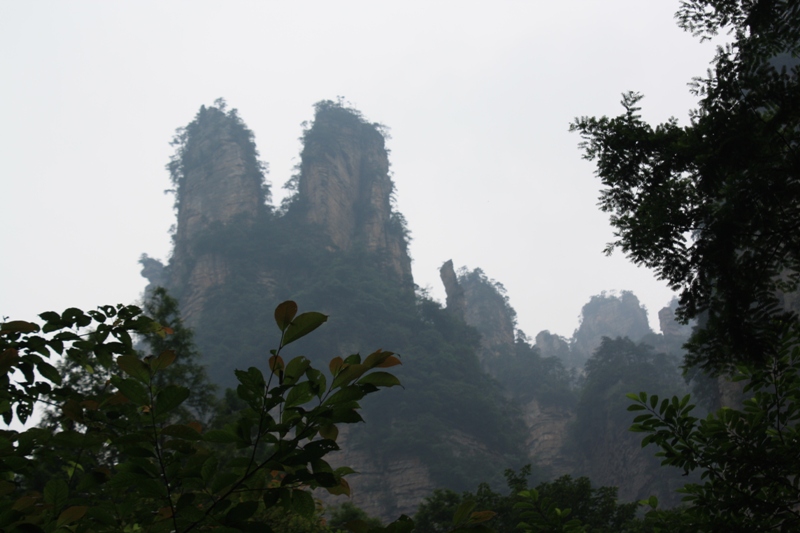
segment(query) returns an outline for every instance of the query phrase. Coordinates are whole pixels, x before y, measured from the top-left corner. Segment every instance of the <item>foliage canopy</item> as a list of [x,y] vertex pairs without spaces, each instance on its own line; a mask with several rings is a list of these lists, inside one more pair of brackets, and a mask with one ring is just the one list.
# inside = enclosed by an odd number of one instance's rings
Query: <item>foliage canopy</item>
[[[239,399],[246,405],[220,429],[206,429],[198,421],[175,418],[192,391],[160,378],[177,357],[171,349],[141,359],[132,344],[135,335],[168,335],[172,332],[132,306],[107,306],[86,313],[73,308],[61,313],[42,313],[43,325],[21,321],[5,322],[0,329],[0,356],[3,386],[0,390],[0,412],[6,422],[27,420],[37,401],[60,407],[60,431],[39,428],[0,431],[0,526],[6,530],[37,532],[63,530],[80,532],[121,531],[265,531],[264,516],[279,507],[302,516],[312,516],[316,507],[309,490],[320,486],[335,494],[348,494],[347,467],[332,468],[323,457],[337,448],[338,425],[361,421],[359,400],[381,388],[399,385],[399,379],[382,369],[401,364],[395,354],[379,350],[362,359],[358,354],[331,359],[329,378],[302,355],[285,362],[280,352],[288,345],[317,329],[328,317],[316,312],[297,314],[297,305],[290,300],[277,307],[273,316],[280,332],[279,346],[263,357],[263,367],[236,371]],[[90,372],[102,367],[112,375],[103,387],[81,390],[63,383],[60,373],[47,361],[53,355],[63,355]],[[42,487],[36,484],[37,462],[57,458],[62,467]]]
[[694,81],[694,91],[700,98],[699,108],[691,113],[691,124],[682,128],[675,119],[652,127],[638,114],[641,95],[627,92],[623,98],[624,114],[614,118],[577,118],[570,128],[583,136],[584,158],[597,161],[597,173],[605,187],[600,198],[601,209],[610,213],[616,239],[608,245],[607,252],[620,247],[635,263],[648,266],[681,293],[679,313],[684,320],[702,315],[705,321],[693,341],[688,362],[714,371],[729,368],[738,361],[764,362],[777,349],[782,322],[796,319],[796,310],[787,306],[783,295],[797,290],[800,270],[800,244],[797,222],[800,218],[800,97],[799,39],[800,9],[796,2],[772,1],[696,0],[683,2],[677,18],[685,28],[707,38],[721,30],[732,30],[734,43],[718,49],[709,77]]

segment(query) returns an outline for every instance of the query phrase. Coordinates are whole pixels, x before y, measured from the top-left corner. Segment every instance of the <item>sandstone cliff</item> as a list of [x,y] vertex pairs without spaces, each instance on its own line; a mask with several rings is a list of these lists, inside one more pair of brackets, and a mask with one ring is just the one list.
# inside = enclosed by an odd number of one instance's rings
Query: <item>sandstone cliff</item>
[[[480,358],[483,366],[488,372],[495,374],[494,364],[499,356],[511,356],[515,342],[516,314],[510,305],[504,289],[498,282],[491,280],[479,269],[471,271],[463,270],[458,277],[457,286],[452,286],[452,280],[449,280],[449,275],[442,275],[443,281],[447,278],[450,282],[451,286],[448,292],[448,309],[452,303],[456,309],[461,299],[459,289],[463,295],[463,320],[481,334],[481,347]],[[449,264],[452,268],[452,262],[448,262],[443,268]]]
[[651,332],[646,311],[640,304],[638,298],[631,292],[623,291],[620,296],[602,294],[591,298],[589,302],[582,309],[580,325],[573,335],[572,350],[574,359],[585,362],[599,346],[603,337],[627,337],[637,342]]
[[463,320],[465,319],[466,305],[464,290],[459,283],[455,270],[451,259],[444,263],[440,269],[440,276],[446,292],[446,306],[447,310]]
[[[370,515],[388,521],[392,521],[402,514],[413,515],[419,503],[438,486],[431,478],[428,466],[418,456],[410,455],[388,457],[352,445],[351,427],[343,426],[338,436],[342,450],[331,454],[329,461],[333,467],[348,466],[355,468],[358,472],[347,479],[351,489],[351,501]],[[326,492],[319,490],[316,495],[329,505],[341,504],[344,498],[332,496]]]
[[389,161],[384,138],[377,125],[368,123],[355,112],[329,101],[318,103],[314,122],[304,135],[304,147],[301,157],[300,172],[297,182],[297,198],[289,210],[290,216],[296,210],[309,225],[319,228],[328,237],[331,250],[348,251],[360,246],[383,255],[386,269],[405,285],[414,286],[402,217],[391,208],[394,185],[389,175]]
[[[329,102],[317,104],[314,122],[306,129],[294,196],[277,212],[265,202],[270,198],[252,135],[235,113],[219,106],[201,109],[194,121],[176,136],[177,151],[169,167],[176,190],[177,221],[173,253],[167,266],[143,257],[143,272],[153,284],[164,282],[179,301],[186,323],[195,328],[195,338],[213,379],[224,387],[236,387],[232,370],[261,364],[277,339],[268,336],[275,304],[286,299],[296,300],[302,308],[331,314],[330,324],[291,346],[284,356],[296,349],[322,367],[333,356],[382,347],[402,353],[404,365],[396,371],[409,390],[405,396],[380,395],[364,404],[364,418],[373,417],[366,440],[341,431],[339,460],[361,472],[351,480],[354,503],[379,516],[396,517],[397,513],[412,513],[423,497],[436,487],[447,486],[462,490],[501,474],[511,457],[519,457],[522,440],[512,430],[514,416],[497,406],[506,400],[481,370],[477,359],[477,335],[460,320],[454,320],[432,301],[420,307],[415,299],[403,217],[392,208],[393,183],[389,175],[388,155],[380,127],[366,122],[357,111]],[[416,429],[421,412],[429,423],[424,431],[414,431],[413,451],[408,451],[412,435],[394,426]],[[474,413],[483,413],[481,426],[474,425]],[[450,358],[457,353],[457,366]]]
[[191,326],[196,326],[204,310],[209,290],[226,282],[232,272],[232,261],[216,250],[204,249],[200,242],[212,231],[234,223],[249,226],[266,210],[265,195],[266,188],[263,167],[259,161],[251,133],[244,125],[234,110],[227,112],[223,103],[218,107],[202,107],[192,122],[175,137],[179,148],[169,166],[176,191],[177,224],[174,239],[174,251],[170,261],[167,285],[179,297],[184,321]]

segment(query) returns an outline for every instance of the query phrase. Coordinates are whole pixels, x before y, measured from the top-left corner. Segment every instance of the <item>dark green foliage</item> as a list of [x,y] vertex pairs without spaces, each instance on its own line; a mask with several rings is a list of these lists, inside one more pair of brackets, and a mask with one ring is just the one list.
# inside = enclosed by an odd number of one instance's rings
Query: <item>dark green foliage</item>
[[[171,348],[141,359],[134,349],[133,335],[170,335],[170,329],[141,314],[137,307],[109,306],[85,313],[77,309],[42,314],[43,325],[19,321],[5,322],[0,328],[0,368],[4,385],[0,390],[0,412],[7,424],[15,418],[25,421],[37,401],[60,406],[57,432],[39,428],[0,431],[0,529],[11,531],[133,532],[248,531],[319,531],[324,529],[315,517],[317,507],[309,489],[324,488],[334,494],[350,494],[344,476],[353,471],[346,467],[332,468],[323,458],[337,448],[338,425],[360,421],[359,400],[381,388],[400,384],[396,378],[383,370],[401,363],[391,352],[377,351],[365,357],[334,358],[329,365],[330,376],[314,368],[306,357],[296,357],[285,363],[281,353],[285,346],[315,330],[328,319],[323,313],[297,313],[297,305],[289,301],[278,307],[273,315],[281,334],[278,347],[256,367],[237,372],[239,408],[220,429],[205,430],[198,422],[181,418],[191,390],[160,375],[174,365],[178,356]],[[111,377],[103,386],[82,390],[62,385],[59,373],[46,361],[51,355],[64,356],[84,367],[103,368]],[[40,474],[41,463],[57,465],[41,488],[30,482]],[[171,303],[163,293],[158,310]]]
[[527,402],[535,398],[541,405],[561,406],[565,409],[571,409],[575,407],[577,400],[577,391],[572,388],[573,376],[556,357],[541,357],[538,349],[530,344],[524,337],[518,337],[514,345],[514,352],[512,356],[498,359],[494,364],[497,379],[519,402]]
[[[169,384],[178,385],[190,389],[191,395],[178,410],[177,415],[184,420],[197,420],[207,424],[214,414],[216,407],[216,385],[209,380],[204,367],[199,360],[199,354],[194,343],[192,331],[183,325],[176,300],[168,295],[165,289],[159,287],[150,291],[144,306],[144,312],[158,325],[140,334],[135,345],[140,358],[151,357],[169,351],[175,355],[175,361],[167,368],[158,373],[156,387],[161,388]],[[60,359],[55,365],[61,378],[59,393],[63,396],[75,395],[80,396],[100,395],[106,391],[113,376],[119,374],[119,367],[93,364],[84,357],[76,357]],[[63,422],[58,405],[45,408],[41,426],[53,430],[57,429],[59,419]],[[102,330],[87,335],[102,337]]]
[[681,294],[679,312],[685,320],[704,314],[705,320],[691,342],[688,363],[701,365],[705,370],[725,370],[740,361],[765,362],[776,352],[782,322],[796,319],[797,310],[784,305],[783,293],[797,291],[800,260],[797,221],[800,216],[800,157],[797,150],[800,145],[800,63],[798,59],[800,11],[796,2],[715,0],[695,0],[683,3],[678,17],[685,28],[705,36],[720,30],[733,30],[734,42],[719,49],[708,78],[696,80],[694,91],[701,99],[688,127],[680,127],[675,119],[654,127],[642,121],[638,112],[641,96],[630,92],[623,97],[624,114],[614,118],[580,118],[570,127],[582,134],[586,159],[597,160],[597,173],[605,186],[600,201],[601,208],[610,213],[616,239],[606,251],[619,247],[636,263],[650,267]]
[[[637,108],[641,96],[629,92],[622,100],[626,113],[614,119],[579,118],[572,126],[584,136],[585,157],[598,161],[598,173],[606,187],[601,198],[602,209],[611,212],[617,239],[608,248],[620,247],[637,263],[651,267],[681,293],[680,312],[684,319],[700,319],[688,348],[687,366],[715,373],[724,372],[745,383],[743,408],[724,407],[702,419],[695,417],[689,395],[660,400],[658,394],[630,394],[630,411],[639,411],[631,430],[646,433],[642,445],[656,444],[664,464],[701,477],[682,488],[688,507],[678,512],[651,511],[646,518],[656,531],[796,531],[800,526],[797,453],[800,394],[797,299],[800,246],[797,229],[800,218],[800,97],[800,3],[771,0],[688,0],[682,3],[677,17],[684,28],[705,38],[727,30],[733,37],[732,44],[719,48],[707,78],[695,80],[694,91],[701,99],[688,127],[680,127],[675,120],[653,127],[642,121]],[[648,504],[655,509],[658,502],[652,497]]]
[[476,329],[481,336],[491,339],[502,338],[504,334],[517,336],[513,343],[503,344],[495,342],[484,356],[483,366],[517,402],[528,402],[534,399],[546,405],[560,405],[568,409],[574,406],[575,395],[570,386],[571,377],[560,360],[552,357],[543,358],[537,349],[531,345],[523,332],[516,330],[516,313],[510,304],[505,289],[502,284],[487,277],[480,268],[472,270],[460,269],[458,277],[458,284],[464,291],[470,316],[480,319]]
[[[602,344],[586,364],[584,381],[580,393],[575,420],[570,434],[569,451],[583,464],[584,472],[592,472],[596,465],[607,470],[609,464],[624,465],[641,461],[651,471],[658,470],[658,463],[649,451],[639,451],[638,439],[628,432],[632,417],[625,410],[628,403],[625,395],[632,390],[652,390],[669,395],[686,393],[687,389],[679,371],[677,358],[657,352],[647,345],[634,343],[626,338],[609,339],[604,337]],[[677,504],[678,500],[673,491],[687,481],[675,472],[663,472],[649,479],[645,490],[655,492],[669,505]],[[617,456],[612,458],[608,456],[610,450],[616,450]]]
[[[608,487],[593,488],[588,478],[582,477],[575,480],[569,476],[563,476],[553,481],[540,483],[535,489],[529,489],[528,479],[532,470],[528,464],[517,473],[506,469],[505,476],[509,492],[504,495],[494,491],[485,483],[480,485],[475,493],[465,492],[460,494],[449,490],[437,490],[421,504],[414,518],[418,533],[444,533],[452,527],[453,516],[464,502],[473,502],[475,509],[495,511],[488,525],[498,533],[511,533],[519,530],[519,523],[525,521],[527,525],[523,530],[548,532],[560,530],[553,527],[558,521],[557,508],[562,515],[576,520],[589,531],[601,533],[614,533],[626,531],[637,531],[641,524],[635,519],[638,503],[617,504],[616,488]],[[532,501],[530,496],[536,493],[536,499]]]
[[333,530],[342,530],[346,529],[345,525],[354,520],[360,520],[372,527],[382,527],[381,521],[375,518],[369,517],[366,512],[348,501],[340,505],[326,510],[326,514],[330,513],[330,517],[327,521],[327,525]]
[[189,389],[192,393],[180,409],[180,417],[186,419],[195,419],[207,424],[215,410],[217,401],[216,394],[217,387],[209,379],[205,369],[200,363],[200,355],[195,345],[193,331],[185,327],[180,316],[177,300],[171,297],[164,288],[159,287],[153,290],[143,308],[146,314],[163,327],[143,335],[145,356],[154,356],[170,350],[176,355],[175,361],[166,369],[158,373],[155,384],[159,389],[169,384],[179,384]]
[[[647,433],[642,444],[654,443],[658,446],[662,464],[676,467],[686,473],[697,471],[701,472],[701,481],[688,484],[681,490],[689,507],[684,511],[685,531],[793,531],[800,527],[798,472],[800,467],[797,451],[800,433],[800,354],[798,329],[795,325],[784,333],[780,355],[763,368],[755,368],[751,365],[740,365],[734,380],[746,382],[745,392],[749,395],[741,409],[723,408],[703,419],[695,417],[689,395],[660,400],[658,395],[630,394],[629,398],[635,401],[627,410],[645,412],[636,417],[631,431]],[[654,513],[653,520],[660,520],[660,513]]]
[[678,366],[680,362],[675,358],[655,351],[647,345],[637,344],[626,338],[604,338],[601,345],[586,364],[584,380],[577,409],[577,416],[574,435],[579,449],[588,454],[597,448],[597,440],[607,435],[611,438],[632,438],[623,431],[630,425],[630,418],[625,411],[627,405],[626,394],[633,389],[660,391],[659,394],[680,394],[686,391]]

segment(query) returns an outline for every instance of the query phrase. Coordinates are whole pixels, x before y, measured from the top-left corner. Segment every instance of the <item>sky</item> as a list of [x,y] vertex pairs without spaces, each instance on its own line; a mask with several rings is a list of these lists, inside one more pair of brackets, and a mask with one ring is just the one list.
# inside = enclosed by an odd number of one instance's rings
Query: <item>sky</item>
[[582,160],[578,135],[567,130],[574,117],[620,114],[622,92],[643,92],[642,116],[655,123],[673,116],[685,125],[696,100],[687,87],[692,78],[706,73],[715,45],[698,41],[674,23],[678,0],[446,1],[167,1],[5,1],[0,4],[0,218],[3,251],[0,263],[0,317],[31,320],[44,311],[138,302],[145,285],[137,261],[142,252],[165,261],[170,251],[169,227],[175,222],[167,170],[174,131],[192,120],[199,107],[223,97],[253,131],[277,204],[298,160],[302,122],[312,119],[314,102],[342,97],[371,121],[387,125],[397,206],[409,222],[414,281],[441,302],[445,298],[437,269],[446,261],[481,270],[504,285],[521,327],[530,337],[545,329],[570,338],[589,297],[604,291],[632,290],[649,310],[651,324],[657,328],[657,313],[674,295],[651,271],[632,265],[619,250],[609,257],[601,253],[614,231],[597,205],[600,188],[592,163]]

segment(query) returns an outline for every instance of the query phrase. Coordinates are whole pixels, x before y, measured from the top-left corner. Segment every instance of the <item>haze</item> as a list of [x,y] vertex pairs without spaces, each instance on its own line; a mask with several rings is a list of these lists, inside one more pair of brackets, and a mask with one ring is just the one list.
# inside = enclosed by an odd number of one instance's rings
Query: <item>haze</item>
[[4,259],[0,267],[0,316],[32,320],[40,311],[137,301],[145,284],[137,260],[142,252],[164,260],[170,246],[169,228],[174,222],[166,165],[172,152],[169,142],[175,129],[188,124],[200,106],[223,96],[253,131],[278,205],[300,151],[301,122],[311,119],[315,101],[342,96],[369,119],[389,126],[397,206],[409,223],[415,282],[443,301],[437,268],[449,258],[458,266],[479,267],[506,287],[521,328],[532,336],[544,328],[569,337],[577,325],[581,306],[600,291],[632,290],[650,310],[650,322],[657,328],[656,313],[673,295],[651,272],[633,266],[620,252],[606,258],[601,251],[613,235],[606,216],[596,208],[599,186],[592,164],[581,160],[578,136],[567,132],[569,122],[578,115],[619,114],[621,92],[633,90],[645,93],[643,116],[657,122],[674,115],[684,124],[694,101],[686,83],[705,72],[714,49],[680,30],[672,20],[678,1],[448,2],[192,2],[5,2],[0,5],[0,178],[0,220],[4,233]]

